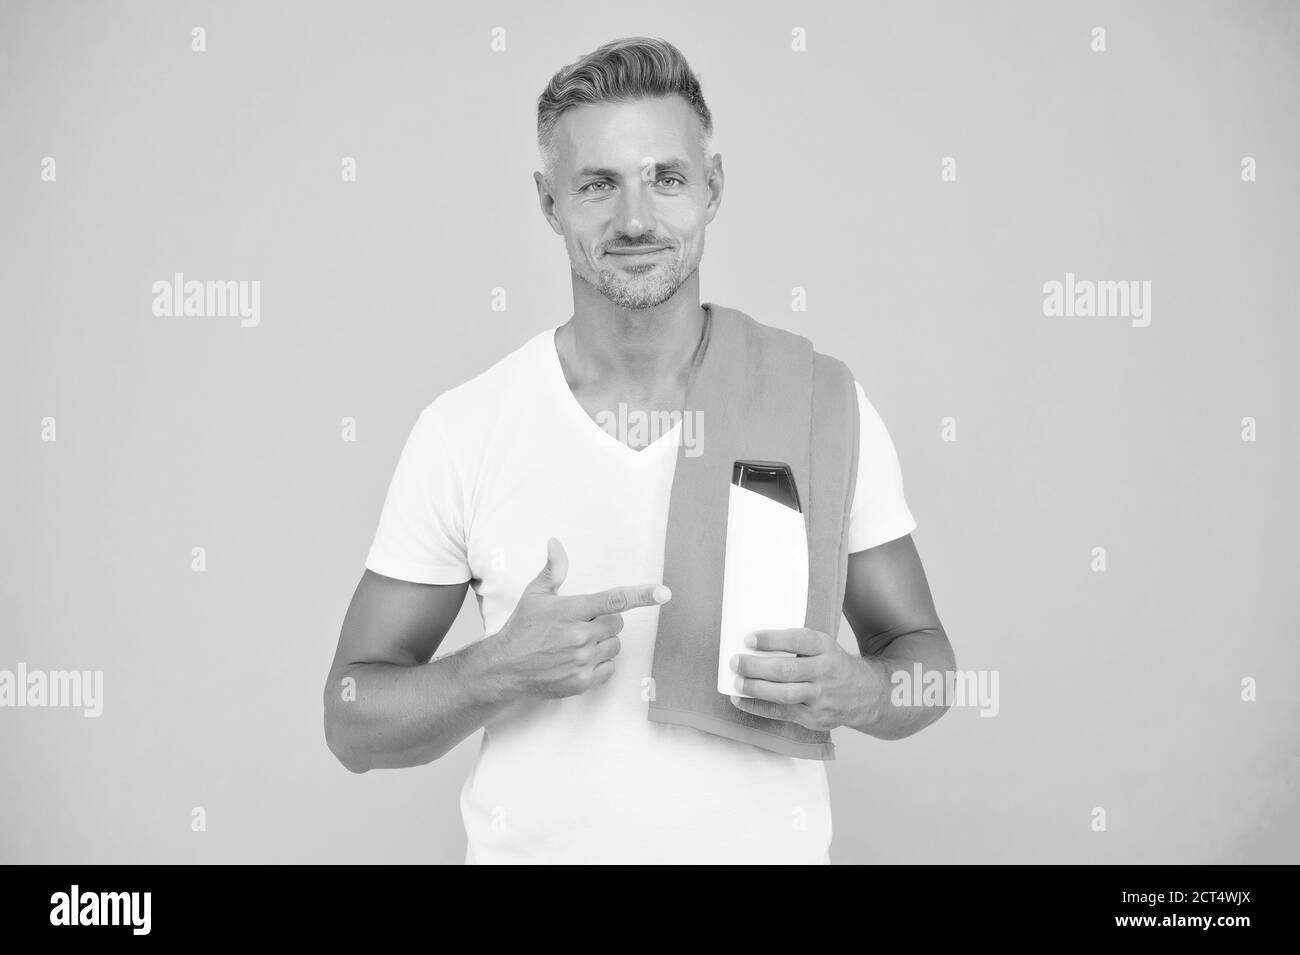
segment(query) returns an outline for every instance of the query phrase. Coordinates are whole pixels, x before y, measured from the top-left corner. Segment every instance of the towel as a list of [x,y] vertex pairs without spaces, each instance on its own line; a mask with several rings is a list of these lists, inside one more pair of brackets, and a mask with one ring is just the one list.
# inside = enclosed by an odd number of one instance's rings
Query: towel
[[830,732],[743,712],[716,688],[729,493],[734,463],[739,460],[778,461],[791,466],[808,533],[809,575],[805,626],[837,637],[847,572],[847,530],[858,462],[859,414],[853,375],[842,362],[814,351],[808,338],[759,323],[741,311],[707,303],[703,343],[689,377],[683,411],[698,417],[700,440],[694,454],[684,442],[678,448],[671,491],[663,576],[674,597],[661,607],[652,666],[653,690],[647,711],[650,721],[686,726],[792,757],[827,760],[835,758]]

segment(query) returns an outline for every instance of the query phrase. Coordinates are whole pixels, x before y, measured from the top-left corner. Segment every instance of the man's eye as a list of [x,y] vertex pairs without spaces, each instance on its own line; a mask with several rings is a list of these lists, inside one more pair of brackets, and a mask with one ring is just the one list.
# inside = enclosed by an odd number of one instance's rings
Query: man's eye
[[659,182],[663,183],[668,182],[677,185],[684,185],[684,181],[676,176],[666,176],[660,178]]
[[581,191],[590,191],[595,186],[608,185],[608,183],[604,181],[594,181],[583,186]]

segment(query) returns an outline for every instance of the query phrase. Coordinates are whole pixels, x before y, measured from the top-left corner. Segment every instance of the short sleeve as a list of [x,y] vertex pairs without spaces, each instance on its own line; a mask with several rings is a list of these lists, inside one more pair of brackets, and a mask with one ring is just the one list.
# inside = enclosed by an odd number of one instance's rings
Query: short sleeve
[[852,554],[908,535],[917,525],[906,503],[900,465],[895,448],[883,421],[859,384],[855,381],[859,408],[860,428],[860,449],[854,496],[850,516],[847,551]]
[[376,573],[401,580],[430,584],[453,584],[471,580],[464,530],[465,487],[451,448],[440,423],[437,401],[425,408],[410,431],[391,480],[365,566]]

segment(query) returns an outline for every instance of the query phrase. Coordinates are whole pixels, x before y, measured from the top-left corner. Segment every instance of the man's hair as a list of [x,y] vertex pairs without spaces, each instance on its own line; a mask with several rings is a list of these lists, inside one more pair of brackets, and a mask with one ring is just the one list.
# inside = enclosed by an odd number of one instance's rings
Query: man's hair
[[537,120],[537,139],[546,183],[553,186],[556,157],[554,139],[555,128],[563,112],[580,105],[620,102],[677,94],[682,96],[697,114],[702,127],[699,143],[707,161],[713,129],[711,115],[704,99],[698,79],[679,50],[666,40],[646,37],[628,37],[609,42],[558,71],[538,99]]

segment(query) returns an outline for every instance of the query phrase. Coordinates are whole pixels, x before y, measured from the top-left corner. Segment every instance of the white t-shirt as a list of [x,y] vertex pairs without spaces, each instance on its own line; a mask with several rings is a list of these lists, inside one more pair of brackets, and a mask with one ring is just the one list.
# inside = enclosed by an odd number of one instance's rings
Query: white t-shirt
[[[366,567],[384,576],[422,583],[450,584],[473,580],[486,635],[503,627],[524,589],[546,562],[546,538],[556,536],[566,549],[570,570],[559,593],[574,594],[661,581],[671,485],[682,429],[679,423],[640,452],[621,442],[589,417],[565,382],[551,327],[473,379],[445,392],[423,409],[410,433],[390,484]],[[466,863],[828,863],[832,829],[825,763],[789,757],[685,727],[650,722],[642,686],[651,671],[659,608],[628,610],[612,678],[585,694],[556,700],[529,699],[515,704],[486,725],[475,766],[462,788],[460,803],[468,840]],[[882,420],[857,384],[861,426],[860,458],[849,530],[850,553],[908,535],[916,525],[905,501],[898,458]]]

